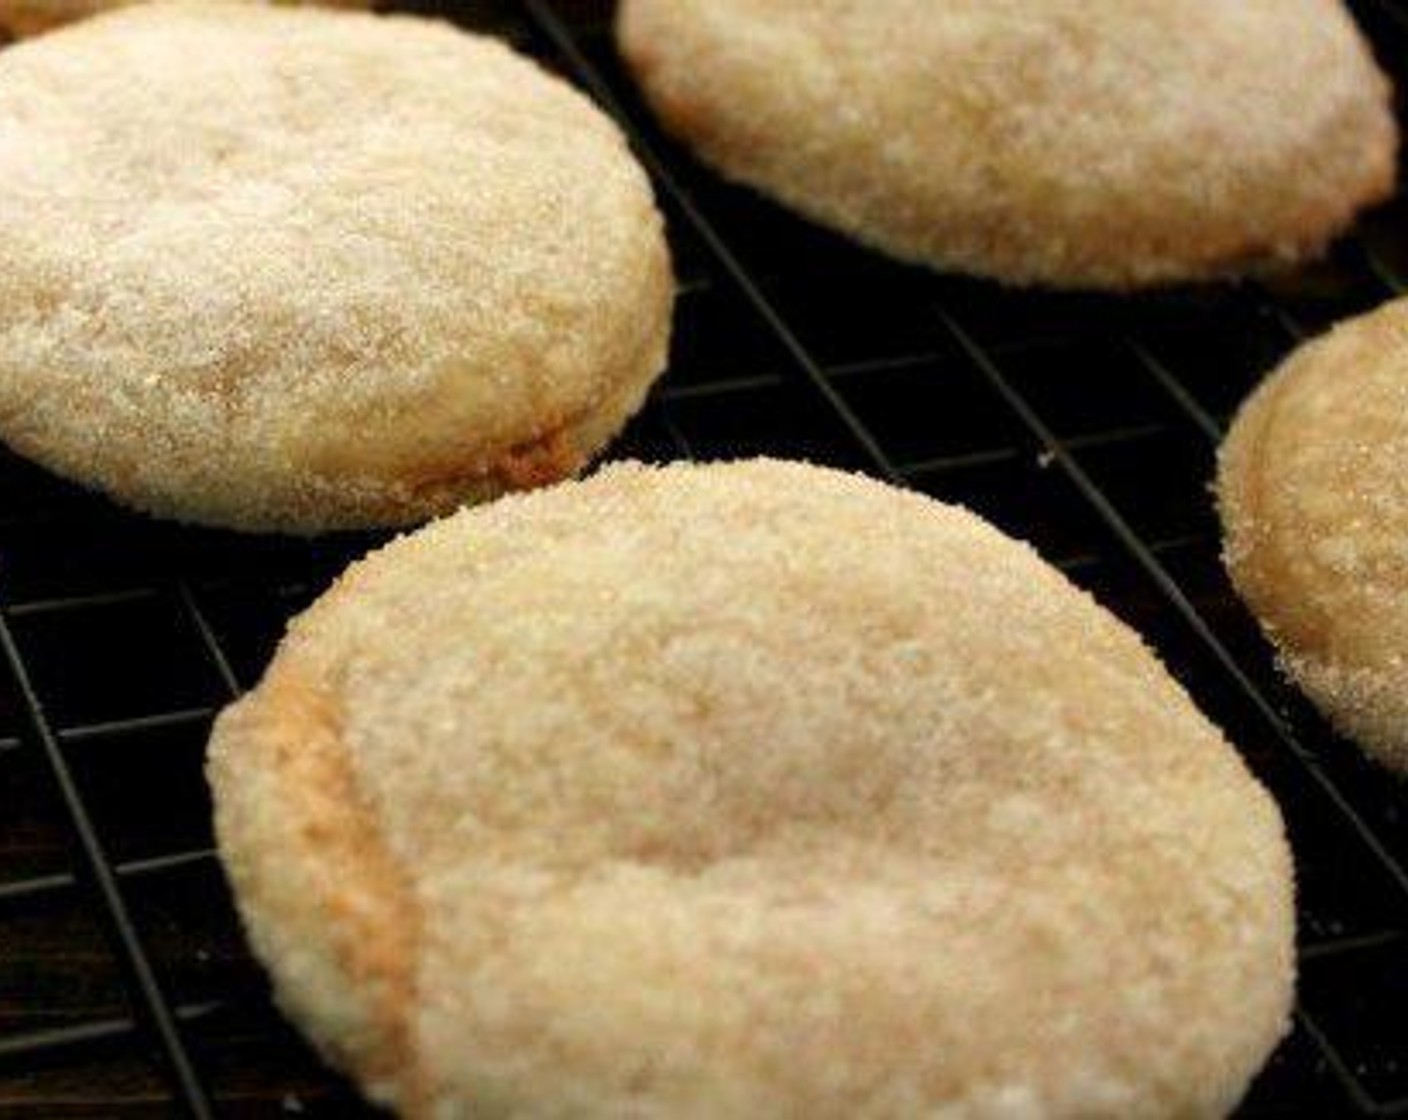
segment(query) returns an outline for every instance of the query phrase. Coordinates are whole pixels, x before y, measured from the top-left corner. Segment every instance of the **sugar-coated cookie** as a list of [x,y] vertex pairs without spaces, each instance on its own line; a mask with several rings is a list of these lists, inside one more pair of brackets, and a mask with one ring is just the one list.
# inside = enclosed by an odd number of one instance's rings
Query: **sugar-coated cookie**
[[608,468],[591,478],[461,512],[370,555],[295,623],[259,687],[219,717],[209,755],[220,847],[250,936],[288,1013],[375,1098],[410,1116],[716,1117],[1205,1116],[1229,1111],[1288,1025],[1294,971],[1291,863],[1276,805],[1138,638],[1034,554],[967,512],[864,478],[797,464],[762,461],[730,465]]
[[1232,579],[1278,649],[1284,669],[1337,726],[1389,766],[1408,771],[1408,301],[1400,300],[1346,323],[1298,350],[1258,388],[1241,410],[1221,451],[1218,491],[1225,536],[1225,557]]
[[416,523],[468,502],[571,475],[626,421],[664,365],[674,287],[661,222],[647,181],[615,126],[579,93],[497,41],[423,19],[251,5],[173,2],[122,9],[0,51],[0,440],[53,470],[155,514],[243,528],[301,531]]
[[663,123],[725,174],[773,195],[804,213],[901,258],[1024,284],[1124,289],[1262,268],[1315,254],[1348,225],[1358,210],[1392,193],[1397,139],[1388,84],[1339,0],[667,0],[622,0],[617,22],[621,50]]

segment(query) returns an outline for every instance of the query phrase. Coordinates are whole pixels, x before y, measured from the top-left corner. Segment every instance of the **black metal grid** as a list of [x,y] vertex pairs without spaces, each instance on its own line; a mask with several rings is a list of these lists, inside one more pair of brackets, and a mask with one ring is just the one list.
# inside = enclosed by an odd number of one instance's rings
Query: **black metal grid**
[[[1280,800],[1297,850],[1302,974],[1295,1030],[1253,1089],[1245,1115],[1408,1115],[1408,789],[1339,741],[1274,673],[1268,652],[1224,580],[1206,485],[1224,420],[1260,376],[1304,335],[1401,292],[1408,269],[1408,205],[1400,199],[1369,218],[1325,263],[1273,283],[1210,287],[1131,298],[1021,293],[893,264],[713,178],[654,130],[613,57],[605,0],[502,0],[420,7],[505,36],[573,79],[622,119],[658,184],[683,284],[673,368],[612,454],[653,459],[784,454],[854,468],[971,506],[1040,550],[1147,636]],[[355,1115],[363,1108],[279,1019],[246,952],[212,851],[201,757],[213,711],[257,677],[283,624],[375,537],[305,542],[240,537],[147,522],[7,457],[0,459],[0,651],[10,679],[0,683],[0,1112],[9,1115]],[[1408,88],[1408,17],[1399,0],[1361,0],[1356,11],[1399,81]]]

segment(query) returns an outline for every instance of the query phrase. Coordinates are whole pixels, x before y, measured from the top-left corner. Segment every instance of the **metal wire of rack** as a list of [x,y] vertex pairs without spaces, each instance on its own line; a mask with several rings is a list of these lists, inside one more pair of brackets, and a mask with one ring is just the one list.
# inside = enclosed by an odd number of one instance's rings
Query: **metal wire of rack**
[[[1026,540],[1144,633],[1282,803],[1298,860],[1301,981],[1295,1028],[1243,1105],[1244,1115],[1408,1115],[1408,789],[1337,739],[1282,680],[1222,573],[1207,486],[1224,421],[1257,379],[1303,336],[1406,290],[1408,203],[1399,199],[1371,217],[1323,263],[1284,280],[1119,298],[1019,292],[895,265],[712,177],[655,130],[613,57],[605,0],[500,0],[425,9],[504,35],[578,83],[621,120],[654,178],[669,220],[682,282],[673,367],[612,454],[653,459],[791,455],[861,470],[971,507]],[[320,1064],[276,1014],[244,945],[212,850],[201,756],[213,712],[257,677],[285,622],[376,537],[364,534],[314,542],[242,537],[165,525],[128,515],[9,456],[0,465],[0,704],[0,1113],[33,1116],[359,1114],[356,1094]],[[1408,13],[1399,0],[1362,0],[1355,7],[1389,68],[1408,89]]]

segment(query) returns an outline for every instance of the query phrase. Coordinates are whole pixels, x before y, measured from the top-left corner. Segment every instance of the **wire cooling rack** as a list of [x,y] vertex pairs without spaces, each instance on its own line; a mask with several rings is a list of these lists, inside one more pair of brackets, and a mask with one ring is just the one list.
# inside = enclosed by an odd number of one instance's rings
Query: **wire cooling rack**
[[[900,266],[863,251],[707,174],[653,129],[612,54],[607,3],[584,0],[459,4],[446,13],[464,25],[505,35],[618,112],[658,183],[683,284],[673,367],[613,454],[651,459],[791,455],[862,470],[974,508],[1041,551],[1152,640],[1204,709],[1224,727],[1283,806],[1298,859],[1301,984],[1295,1028],[1245,1102],[1244,1115],[1408,1115],[1408,789],[1337,740],[1273,671],[1270,656],[1224,579],[1207,487],[1219,433],[1238,400],[1301,337],[1403,290],[1408,268],[1408,212],[1399,200],[1372,217],[1323,264],[1272,285],[1214,286],[1129,299],[1022,293]],[[7,1116],[358,1115],[364,1108],[280,1020],[247,953],[213,852],[201,762],[212,713],[257,678],[285,622],[376,538],[364,536],[309,543],[184,529],[126,514],[9,456],[0,470],[0,812],[0,1112]],[[1408,13],[1393,0],[1363,0],[1357,13],[1407,89]]]

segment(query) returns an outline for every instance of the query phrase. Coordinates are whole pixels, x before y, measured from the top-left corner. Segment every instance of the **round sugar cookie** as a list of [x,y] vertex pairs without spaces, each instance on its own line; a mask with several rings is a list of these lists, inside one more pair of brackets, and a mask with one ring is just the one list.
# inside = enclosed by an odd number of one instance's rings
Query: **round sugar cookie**
[[777,0],[623,0],[617,21],[620,48],[662,122],[722,172],[899,258],[1024,284],[1123,289],[1244,271],[1315,254],[1365,207],[1392,192],[1397,141],[1388,85],[1339,0]]
[[1332,722],[1388,766],[1408,772],[1408,301],[1399,300],[1344,324],[1299,349],[1255,391],[1240,411],[1221,451],[1218,492],[1225,537],[1224,555],[1232,580],[1277,648],[1285,670]]
[[673,289],[667,246],[648,183],[615,126],[581,95],[496,41],[416,18],[231,4],[165,3],[123,9],[0,51],[0,440],[51,469],[153,513],[205,523],[300,532],[418,522],[464,503],[571,475],[625,422],[665,362]]
[[1228,1111],[1287,1027],[1294,973],[1291,864],[1277,807],[1137,637],[1025,548],[967,512],[863,478],[798,464],[759,461],[732,465],[608,468],[591,478],[459,513],[369,556],[295,623],[259,687],[219,717],[209,752],[219,846],[251,939],[289,1015],[373,1097],[410,1116],[1192,1116]]

